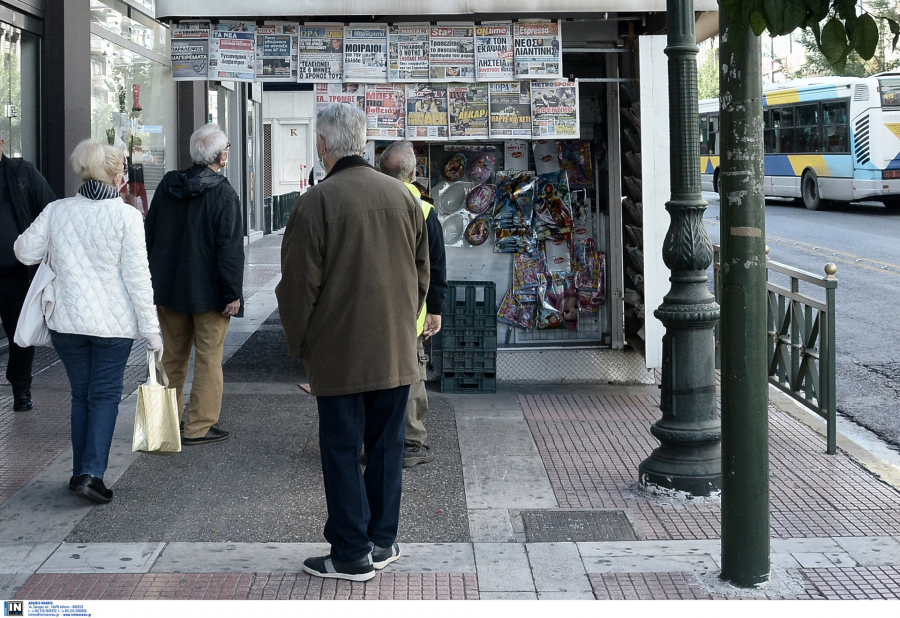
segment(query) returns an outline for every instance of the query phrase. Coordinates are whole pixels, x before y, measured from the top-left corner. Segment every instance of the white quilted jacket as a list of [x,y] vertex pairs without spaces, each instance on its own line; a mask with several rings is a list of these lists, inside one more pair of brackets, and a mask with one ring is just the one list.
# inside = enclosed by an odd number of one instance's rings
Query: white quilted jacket
[[27,265],[40,263],[49,247],[50,265],[56,276],[44,295],[45,316],[49,329],[62,333],[136,339],[160,332],[151,283],[141,214],[121,199],[92,200],[80,195],[56,201],[48,205],[33,223],[15,242],[14,249],[18,260]]

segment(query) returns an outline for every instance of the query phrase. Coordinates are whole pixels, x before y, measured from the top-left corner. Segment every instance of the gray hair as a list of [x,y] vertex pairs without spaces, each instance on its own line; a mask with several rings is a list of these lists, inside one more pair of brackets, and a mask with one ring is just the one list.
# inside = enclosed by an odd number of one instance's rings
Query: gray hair
[[228,146],[228,138],[216,123],[209,123],[196,130],[190,137],[190,154],[194,164],[208,166],[216,163],[219,156]]
[[362,155],[366,141],[366,117],[363,111],[354,105],[343,103],[334,103],[325,107],[316,116],[316,135],[321,136],[324,141],[328,154],[336,161],[347,156]]
[[403,181],[408,182],[416,167],[417,159],[411,142],[403,140],[391,143],[382,153],[379,160],[379,167],[381,171],[387,175]]
[[102,144],[97,141],[89,139],[81,142],[77,145],[71,156],[71,161],[75,172],[80,174],[83,181],[96,180],[112,186],[117,173],[123,172],[125,157],[121,151],[111,146]]

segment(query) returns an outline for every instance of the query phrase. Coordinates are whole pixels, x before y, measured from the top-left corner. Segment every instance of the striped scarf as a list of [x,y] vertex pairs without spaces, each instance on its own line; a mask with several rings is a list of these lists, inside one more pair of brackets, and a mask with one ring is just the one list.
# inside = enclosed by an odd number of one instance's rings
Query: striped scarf
[[78,192],[80,195],[93,200],[98,200],[113,199],[120,196],[118,192],[114,188],[107,184],[97,180],[91,179],[82,184]]

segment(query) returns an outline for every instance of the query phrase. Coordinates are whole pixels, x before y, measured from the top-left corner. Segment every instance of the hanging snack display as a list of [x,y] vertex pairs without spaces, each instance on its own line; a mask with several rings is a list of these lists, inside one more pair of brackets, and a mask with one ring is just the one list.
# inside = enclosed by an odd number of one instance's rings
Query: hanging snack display
[[535,238],[539,240],[550,238],[559,239],[570,239],[574,228],[574,222],[569,194],[569,186],[566,172],[562,171],[548,174],[537,175],[534,191],[534,226]]
[[461,181],[465,175],[468,162],[466,155],[460,152],[451,156],[445,164],[442,172],[445,179],[451,182]]
[[488,217],[481,216],[473,219],[466,228],[464,235],[465,240],[472,246],[479,246],[485,243],[488,239],[490,235],[490,221]]
[[495,193],[494,187],[486,184],[480,184],[470,191],[466,198],[466,210],[475,215],[480,215],[488,211],[494,205]]
[[533,198],[535,173],[528,171],[499,171],[496,176],[496,201],[493,215],[495,234],[494,251],[498,253],[521,253],[533,251],[535,245],[532,233],[532,223],[534,211]]

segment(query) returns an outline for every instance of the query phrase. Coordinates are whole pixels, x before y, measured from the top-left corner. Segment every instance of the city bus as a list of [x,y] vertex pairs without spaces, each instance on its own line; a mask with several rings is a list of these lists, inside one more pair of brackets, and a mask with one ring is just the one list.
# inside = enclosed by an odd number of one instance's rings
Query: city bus
[[[865,200],[881,201],[887,208],[900,209],[900,71],[861,78],[832,76],[811,78],[766,85],[763,89],[764,104],[765,196],[797,198],[810,210],[823,209],[831,203]],[[718,99],[708,99],[699,103],[701,178],[704,190],[719,192],[720,133]]]

